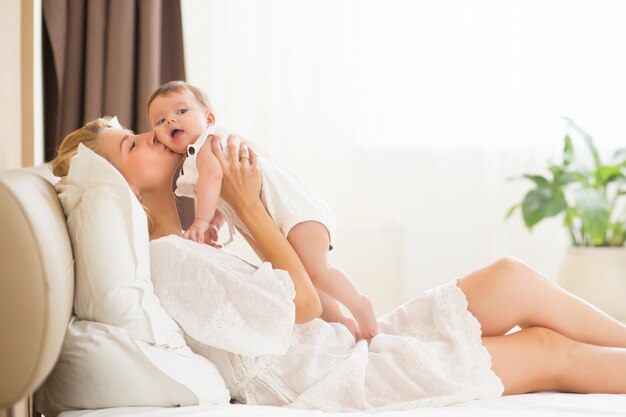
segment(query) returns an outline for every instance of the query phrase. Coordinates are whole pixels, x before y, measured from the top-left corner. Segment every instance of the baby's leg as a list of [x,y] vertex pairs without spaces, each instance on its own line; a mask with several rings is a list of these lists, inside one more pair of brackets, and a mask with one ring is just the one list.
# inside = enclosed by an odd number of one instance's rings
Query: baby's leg
[[376,318],[370,299],[361,293],[356,286],[344,272],[328,263],[329,237],[326,227],[321,223],[313,221],[308,221],[297,224],[289,232],[287,238],[301,260],[315,287],[326,293],[347,307],[353,315],[358,324],[362,338],[370,339],[378,333]]
[[[318,288],[316,288],[323,308],[321,318],[328,322],[334,322],[342,324],[348,328],[348,329],[355,338],[359,337],[358,328],[356,321],[351,317],[346,316],[341,309],[338,301]],[[245,233],[241,231],[239,231],[257,255],[262,262],[265,262],[266,260],[253,239]]]
[[346,316],[341,309],[339,302],[326,293],[319,289],[317,290],[323,309],[321,318],[327,322],[334,322],[344,324],[356,339],[358,336],[358,329],[356,321],[351,317]]

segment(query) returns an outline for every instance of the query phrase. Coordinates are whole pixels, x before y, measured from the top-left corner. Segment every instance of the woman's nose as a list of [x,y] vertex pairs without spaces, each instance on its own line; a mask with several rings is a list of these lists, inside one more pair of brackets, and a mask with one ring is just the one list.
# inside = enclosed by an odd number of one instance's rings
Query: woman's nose
[[144,133],[136,135],[136,141],[141,144],[150,146],[157,142],[155,131],[149,131]]

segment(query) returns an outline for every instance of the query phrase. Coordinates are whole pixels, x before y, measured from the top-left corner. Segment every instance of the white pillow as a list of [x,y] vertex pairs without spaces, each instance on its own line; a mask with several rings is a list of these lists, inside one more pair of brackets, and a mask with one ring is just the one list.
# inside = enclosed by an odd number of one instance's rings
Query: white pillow
[[[149,237],[145,212],[122,175],[107,161],[83,145],[79,145],[77,153],[73,158],[68,175],[55,185],[66,216],[75,259],[75,288],[74,311],[80,321],[70,323],[59,361],[46,385],[45,396],[55,409],[79,407],[90,408],[137,405],[210,404],[224,404],[229,402],[228,390],[213,363],[189,350],[178,326],[162,307],[154,292],[150,274]],[[164,394],[152,385],[173,386],[171,380],[178,381],[179,386]],[[154,384],[144,384],[147,379]]]
[[133,338],[160,345],[183,346],[184,341],[177,326],[162,308],[154,293],[150,275],[149,242],[146,214],[124,178],[108,161],[81,144],[72,160],[68,175],[55,185],[58,195],[66,216],[76,264],[74,310],[80,319],[104,323],[127,329]]
[[[174,349],[169,349],[134,340],[125,329],[104,324],[79,320],[74,316],[69,323],[59,359],[54,369],[36,395],[36,409],[48,416],[54,416],[60,412],[73,409],[88,409],[127,406],[151,406],[166,407],[205,404],[227,404],[230,396],[215,366],[207,359],[194,353],[186,346]],[[168,376],[155,366],[153,360],[163,363],[164,358],[168,366]]]

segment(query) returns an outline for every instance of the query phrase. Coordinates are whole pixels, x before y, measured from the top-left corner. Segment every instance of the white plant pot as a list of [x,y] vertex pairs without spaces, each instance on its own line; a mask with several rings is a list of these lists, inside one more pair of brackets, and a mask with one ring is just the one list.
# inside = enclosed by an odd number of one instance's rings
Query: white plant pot
[[597,307],[608,314],[621,321],[626,323],[626,248],[622,247],[617,248],[605,247],[569,247],[560,263],[558,282],[564,288]]

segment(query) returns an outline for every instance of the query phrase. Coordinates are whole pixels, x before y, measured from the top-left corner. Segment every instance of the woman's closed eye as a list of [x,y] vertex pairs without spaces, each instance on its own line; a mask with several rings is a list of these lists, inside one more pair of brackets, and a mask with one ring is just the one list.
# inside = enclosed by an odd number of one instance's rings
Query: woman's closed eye
[[133,141],[129,149],[129,152],[133,150],[133,149],[136,145],[136,141]]

